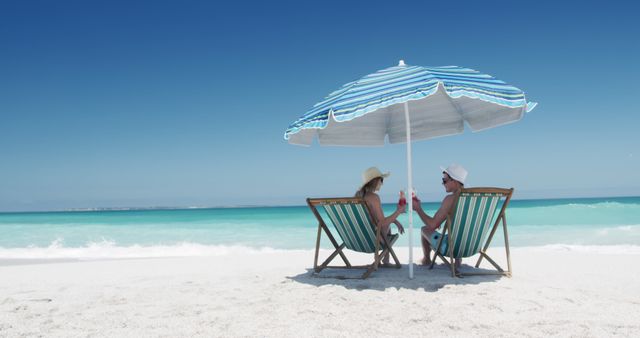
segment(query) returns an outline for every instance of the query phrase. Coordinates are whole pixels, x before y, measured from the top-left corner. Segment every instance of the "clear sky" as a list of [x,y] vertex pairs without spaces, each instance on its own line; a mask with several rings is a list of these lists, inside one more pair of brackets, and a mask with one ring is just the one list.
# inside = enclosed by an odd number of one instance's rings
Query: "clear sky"
[[345,83],[405,60],[408,64],[428,66],[456,65],[476,69],[519,87],[540,106],[517,123],[495,129],[414,143],[414,184],[424,200],[437,200],[443,197],[439,166],[457,162],[469,169],[469,186],[516,187],[516,198],[640,195],[640,81],[640,29],[635,2],[445,1],[280,2],[146,1],[4,1],[0,2],[0,211],[129,206],[207,206],[247,204],[303,204],[306,197],[352,195],[360,182],[361,171],[374,164],[393,173],[381,191],[383,200],[390,203],[406,184],[406,164],[404,144],[376,148],[304,147],[290,145],[282,139],[285,128],[323,97]]

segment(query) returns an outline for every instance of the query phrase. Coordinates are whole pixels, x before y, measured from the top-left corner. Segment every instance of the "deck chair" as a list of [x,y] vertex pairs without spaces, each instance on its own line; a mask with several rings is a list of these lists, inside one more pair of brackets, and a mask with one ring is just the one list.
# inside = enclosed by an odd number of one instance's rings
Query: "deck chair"
[[[307,203],[318,221],[318,225],[314,264],[314,270],[316,274],[326,268],[365,268],[366,270],[360,278],[365,279],[378,268],[383,257],[389,252],[393,258],[396,268],[401,268],[400,263],[392,247],[399,235],[388,236],[381,234],[381,230],[375,225],[369,209],[363,198],[308,198]],[[353,251],[365,253],[373,253],[374,259],[370,265],[360,266],[352,266],[344,252],[345,248]],[[335,249],[322,264],[318,265],[321,236],[323,231]],[[333,225],[342,243],[338,242],[332,234],[320,213],[318,208],[322,208]],[[339,255],[344,263],[344,266],[329,266],[332,260]]]
[[[470,275],[503,275],[511,277],[512,271],[510,257],[509,244],[505,212],[513,193],[513,189],[489,188],[469,188],[462,189],[456,193],[456,200],[454,206],[448,216],[442,234],[437,242],[432,244],[434,253],[430,269],[434,266],[436,257],[440,257],[451,269],[452,277]],[[497,229],[501,223],[503,228],[507,263],[506,271],[495,262],[486,252]],[[482,260],[486,259],[498,271],[491,271],[463,273],[456,272],[453,259],[470,257],[476,254],[480,255],[475,267],[478,268]],[[499,207],[500,211],[496,215],[496,211]]]

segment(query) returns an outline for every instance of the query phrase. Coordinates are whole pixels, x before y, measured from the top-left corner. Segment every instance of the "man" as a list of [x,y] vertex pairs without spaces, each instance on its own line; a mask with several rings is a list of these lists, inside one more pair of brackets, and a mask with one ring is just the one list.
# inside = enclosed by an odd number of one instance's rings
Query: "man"
[[[446,219],[454,204],[454,192],[463,188],[468,172],[462,166],[455,164],[451,164],[446,169],[442,167],[443,171],[442,183],[448,195],[443,200],[440,207],[432,218],[422,208],[420,200],[416,197],[413,203],[413,208],[418,214],[425,225],[421,229],[421,239],[424,257],[421,262],[424,265],[431,265],[430,254],[431,246],[437,245],[437,242],[431,243],[430,241],[436,231]],[[459,268],[462,259],[456,259],[455,264],[456,268]]]

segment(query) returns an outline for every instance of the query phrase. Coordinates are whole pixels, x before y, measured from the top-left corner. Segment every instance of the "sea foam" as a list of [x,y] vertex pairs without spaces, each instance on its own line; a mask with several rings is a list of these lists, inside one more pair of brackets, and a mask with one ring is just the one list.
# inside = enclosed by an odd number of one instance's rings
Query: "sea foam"
[[33,246],[20,248],[6,248],[0,247],[0,259],[108,259],[141,258],[180,257],[213,256],[221,256],[239,254],[258,254],[273,253],[283,251],[297,251],[276,249],[269,247],[261,247],[257,248],[239,245],[208,245],[184,242],[173,245],[154,245],[146,246],[140,245],[118,246],[112,241],[91,242],[81,247],[65,247],[61,241],[56,240],[46,247],[37,247]]
[[[290,252],[307,252],[312,257],[314,249],[278,249],[270,247],[252,247],[240,245],[209,245],[185,242],[172,245],[154,245],[146,246],[142,245],[118,246],[111,241],[91,242],[81,247],[65,247],[61,241],[55,241],[46,247],[0,248],[0,259],[69,259],[86,260],[109,259],[151,258],[174,257],[198,257],[244,255],[253,255]],[[640,255],[640,245],[589,245],[553,244],[548,245],[521,247],[512,247],[512,250],[537,251],[550,252],[556,251],[584,253],[613,254],[627,254]],[[408,247],[397,246],[394,251],[399,252],[407,251]],[[491,250],[502,250],[501,245],[492,246]],[[420,248],[414,246],[414,251]]]

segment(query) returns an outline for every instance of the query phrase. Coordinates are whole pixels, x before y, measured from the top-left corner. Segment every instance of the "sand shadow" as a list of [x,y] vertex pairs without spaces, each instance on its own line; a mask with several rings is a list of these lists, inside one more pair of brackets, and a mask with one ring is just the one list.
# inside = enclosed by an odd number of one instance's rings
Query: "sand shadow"
[[[445,264],[438,264],[431,270],[427,267],[414,264],[414,279],[409,279],[409,265],[403,264],[401,268],[380,268],[374,272],[366,279],[359,279],[365,270],[361,269],[326,269],[317,274],[311,269],[307,269],[307,273],[286,277],[293,281],[318,287],[329,285],[340,285],[347,289],[351,289],[360,291],[367,290],[385,291],[389,288],[406,289],[429,292],[436,292],[447,285],[473,285],[485,283],[492,283],[506,277],[498,275],[465,276],[461,278],[452,278],[450,269]],[[480,268],[476,269],[472,266],[464,264],[461,268],[461,272],[489,272],[494,270]]]

